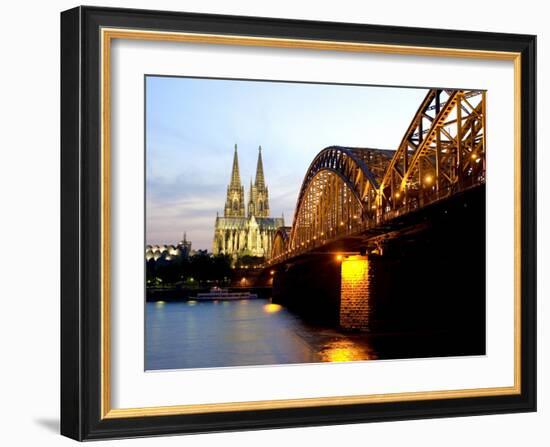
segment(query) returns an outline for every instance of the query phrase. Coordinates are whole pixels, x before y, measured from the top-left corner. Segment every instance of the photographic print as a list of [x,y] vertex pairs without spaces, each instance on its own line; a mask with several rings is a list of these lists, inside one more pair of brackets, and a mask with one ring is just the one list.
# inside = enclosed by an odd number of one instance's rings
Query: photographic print
[[156,370],[357,361],[476,355],[485,355],[485,121],[486,91],[471,89],[415,88],[234,79],[195,78],[147,75],[145,79],[146,178],[145,303],[145,370]]

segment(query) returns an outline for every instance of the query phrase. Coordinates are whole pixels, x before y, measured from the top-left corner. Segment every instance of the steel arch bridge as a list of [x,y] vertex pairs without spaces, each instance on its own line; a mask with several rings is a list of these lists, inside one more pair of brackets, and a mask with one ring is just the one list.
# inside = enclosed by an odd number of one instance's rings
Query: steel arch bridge
[[330,146],[318,153],[307,170],[297,200],[292,226],[279,229],[274,238],[269,264],[277,263],[324,245],[343,236],[355,235],[377,227],[395,218],[485,182],[485,153],[486,147],[485,124],[485,91],[430,89],[420,105],[396,150],[387,150]]

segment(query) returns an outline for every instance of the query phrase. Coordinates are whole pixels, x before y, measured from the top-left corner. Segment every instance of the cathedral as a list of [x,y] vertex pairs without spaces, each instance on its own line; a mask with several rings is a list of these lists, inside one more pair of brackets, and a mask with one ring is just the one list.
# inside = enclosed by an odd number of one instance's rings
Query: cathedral
[[254,183],[250,182],[248,202],[245,202],[245,192],[240,180],[237,145],[235,147],[230,182],[227,188],[227,194],[223,217],[216,217],[213,245],[213,254],[228,254],[235,258],[246,255],[270,258],[272,243],[276,230],[284,225],[284,218],[269,217],[270,213],[268,190],[264,176],[261,145],[259,149],[256,172]]

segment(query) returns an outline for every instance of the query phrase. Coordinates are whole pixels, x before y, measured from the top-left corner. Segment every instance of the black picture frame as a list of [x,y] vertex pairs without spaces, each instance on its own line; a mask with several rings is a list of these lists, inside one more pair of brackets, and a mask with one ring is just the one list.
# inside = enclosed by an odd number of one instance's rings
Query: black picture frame
[[[61,331],[61,434],[80,440],[305,426],[536,411],[536,36],[526,35],[293,20],[92,7],[78,7],[61,13]],[[490,396],[343,405],[333,405],[248,411],[233,411],[157,416],[102,418],[101,347],[101,186],[100,182],[101,160],[100,148],[101,128],[100,56],[101,50],[100,29],[104,27],[248,36],[446,48],[521,53],[521,291],[520,295],[521,313],[521,391],[515,395]]]

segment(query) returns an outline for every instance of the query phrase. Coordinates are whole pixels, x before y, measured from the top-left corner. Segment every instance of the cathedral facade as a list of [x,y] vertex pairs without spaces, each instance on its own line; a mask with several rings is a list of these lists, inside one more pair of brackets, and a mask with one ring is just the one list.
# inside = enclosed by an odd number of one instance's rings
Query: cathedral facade
[[255,179],[250,182],[248,202],[245,201],[245,191],[240,179],[237,146],[235,144],[231,176],[227,191],[223,217],[216,216],[213,244],[213,254],[229,254],[234,258],[245,255],[269,258],[275,233],[278,228],[284,225],[284,217],[278,218],[270,217],[269,199],[268,188],[265,181],[262,158],[261,145],[259,148]]

